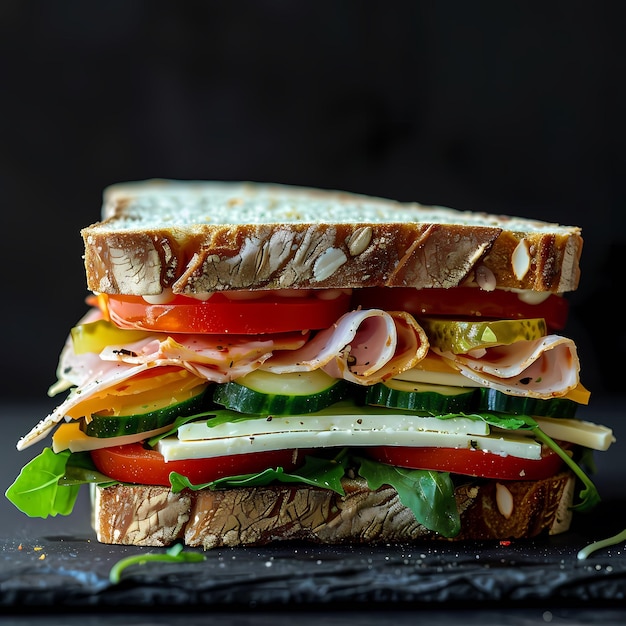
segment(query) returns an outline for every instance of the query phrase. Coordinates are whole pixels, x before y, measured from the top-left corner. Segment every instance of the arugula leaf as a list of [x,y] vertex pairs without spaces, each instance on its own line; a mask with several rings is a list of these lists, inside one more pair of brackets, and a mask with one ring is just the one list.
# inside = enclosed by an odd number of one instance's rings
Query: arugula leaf
[[206,412],[197,414],[185,416],[179,416],[177,417],[169,430],[146,440],[147,445],[152,448],[155,447],[159,440],[177,433],[179,427],[185,424],[193,421],[197,421],[201,418],[206,417],[213,417],[215,412]]
[[188,478],[176,472],[171,472],[169,477],[173,492],[177,493],[186,488],[194,490],[209,489],[213,490],[237,487],[252,487],[265,486],[275,482],[286,483],[307,484],[317,487],[333,490],[342,495],[345,493],[340,481],[346,472],[341,459],[326,459],[306,456],[304,465],[293,473],[286,472],[280,467],[274,469],[270,468],[255,474],[247,474],[220,478],[207,483],[195,485],[190,482]]
[[122,571],[133,565],[143,565],[149,562],[172,562],[176,563],[193,562],[200,562],[206,560],[205,555],[197,552],[183,552],[183,545],[179,542],[168,548],[165,554],[150,553],[130,556],[122,559],[115,564],[111,569],[109,575],[109,579],[112,584],[116,584],[120,583]]
[[98,471],[89,452],[75,452],[70,455],[65,468],[65,473],[59,480],[59,485],[66,486],[95,483],[101,486],[109,486],[117,483],[118,481],[112,479],[108,476]]
[[580,456],[578,460],[579,465],[583,466],[587,469],[587,473],[593,475],[597,473],[597,467],[595,461],[594,451],[589,448],[582,448]]
[[151,447],[155,446],[159,440],[177,433],[179,427],[190,422],[201,421],[202,418],[206,418],[206,424],[210,427],[217,426],[224,423],[232,423],[255,419],[259,419],[259,415],[255,414],[240,413],[229,409],[213,409],[213,410],[189,416],[179,416],[174,422],[169,430],[153,437],[147,440],[147,444]]
[[531,429],[538,427],[537,423],[532,417],[521,414],[517,415],[501,413],[488,413],[484,412],[476,415],[492,426],[508,430],[517,430],[526,428]]
[[67,462],[72,452],[68,450],[55,454],[51,448],[44,448],[42,452],[23,467],[19,475],[5,493],[6,497],[21,511],[31,517],[47,518],[48,516],[69,515],[73,509],[79,490],[79,485],[74,484],[68,486],[60,485],[59,480],[65,475]]
[[369,488],[375,490],[386,484],[392,486],[398,493],[400,501],[413,512],[418,522],[425,527],[446,537],[454,537],[460,532],[461,526],[460,516],[454,494],[454,487],[449,473],[423,470],[414,470],[394,467],[364,458],[359,458],[360,467],[359,474],[367,481]]

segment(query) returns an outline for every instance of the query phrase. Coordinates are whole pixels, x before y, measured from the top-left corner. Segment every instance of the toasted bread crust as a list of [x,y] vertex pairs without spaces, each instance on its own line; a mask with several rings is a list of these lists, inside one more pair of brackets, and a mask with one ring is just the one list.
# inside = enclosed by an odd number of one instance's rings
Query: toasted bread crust
[[166,289],[189,295],[236,289],[330,288],[381,287],[449,288],[464,285],[476,285],[486,288],[503,287],[552,292],[572,291],[578,287],[582,240],[580,229],[541,222],[404,203],[339,192],[247,183],[185,183],[148,181],[127,186],[114,186],[105,192],[104,220],[82,230],[88,288],[96,292],[131,295],[158,295]]
[[[208,491],[173,493],[166,487],[116,485],[105,488],[96,487],[93,505],[93,521],[98,540],[104,543],[144,546],[166,546],[178,540],[189,546],[210,549],[225,546],[264,545],[280,541],[297,540],[320,544],[373,544],[444,539],[420,524],[409,509],[402,505],[395,489],[385,486],[375,491],[370,490],[362,479],[344,481],[345,497],[331,491],[305,486],[275,486]],[[570,527],[574,479],[568,471],[540,481],[475,481],[458,486],[455,493],[461,518],[461,533],[453,540],[500,540],[530,538],[541,533],[555,534],[566,531]]]

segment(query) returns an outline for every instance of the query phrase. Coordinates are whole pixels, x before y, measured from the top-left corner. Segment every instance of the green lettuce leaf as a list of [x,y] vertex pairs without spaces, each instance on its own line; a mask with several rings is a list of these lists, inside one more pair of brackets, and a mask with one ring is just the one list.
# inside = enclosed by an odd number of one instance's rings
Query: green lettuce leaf
[[64,486],[80,485],[84,484],[95,483],[101,486],[106,486],[118,483],[106,475],[98,471],[89,452],[76,452],[69,455],[65,469],[65,473],[59,480],[59,485]]
[[[203,413],[177,417],[169,430],[154,436],[146,440],[146,444],[153,449],[161,439],[174,435],[177,433],[179,427],[183,425],[194,421],[198,421],[202,418],[206,417],[211,418],[215,417],[215,412],[207,412]],[[212,422],[208,418],[207,423]]]
[[79,490],[79,484],[64,486],[58,484],[65,474],[67,462],[71,454],[69,450],[59,453],[55,453],[49,448],[44,448],[42,452],[23,467],[19,475],[5,493],[6,497],[21,511],[31,517],[47,518],[48,516],[69,515],[73,509]]
[[454,494],[454,486],[449,473],[423,470],[414,470],[394,467],[364,458],[359,458],[360,465],[359,474],[366,479],[369,488],[375,490],[385,485],[391,485],[398,493],[401,503],[412,511],[419,523],[430,530],[438,533],[445,537],[455,537],[461,529],[461,521]]
[[293,473],[286,472],[281,468],[269,468],[259,473],[225,477],[207,483],[195,485],[190,482],[188,478],[176,472],[170,473],[170,481],[173,493],[177,493],[186,488],[194,490],[209,489],[213,490],[237,487],[252,487],[265,486],[276,482],[291,484],[306,484],[317,487],[333,490],[343,496],[344,492],[341,480],[345,473],[342,458],[328,459],[306,456],[304,465]]

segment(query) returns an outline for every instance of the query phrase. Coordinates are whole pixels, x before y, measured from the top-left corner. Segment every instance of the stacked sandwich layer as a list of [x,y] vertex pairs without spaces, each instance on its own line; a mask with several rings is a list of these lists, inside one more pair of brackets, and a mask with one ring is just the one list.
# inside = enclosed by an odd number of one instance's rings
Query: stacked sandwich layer
[[[68,514],[82,482],[94,485],[95,528],[101,542],[164,546],[178,539],[207,548],[300,538],[321,543],[528,537],[543,532],[562,532],[569,527],[572,508],[591,508],[599,497],[586,472],[592,451],[606,450],[615,439],[610,429],[578,419],[576,410],[589,402],[574,341],[563,335],[568,313],[564,292],[577,288],[582,238],[577,228],[526,220],[399,203],[345,193],[246,183],[149,181],[110,187],[105,193],[103,221],[83,230],[90,310],[71,331],[61,355],[53,394],[70,390],[64,401],[17,443],[20,450],[51,435],[53,443],[28,465],[6,494],[18,507],[30,515]],[[59,479],[44,486],[34,477],[52,473]]]

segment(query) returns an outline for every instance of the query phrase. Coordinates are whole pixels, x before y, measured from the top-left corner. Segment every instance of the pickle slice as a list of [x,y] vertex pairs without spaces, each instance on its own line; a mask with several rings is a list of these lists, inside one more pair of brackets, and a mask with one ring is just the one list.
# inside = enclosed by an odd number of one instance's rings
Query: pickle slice
[[106,346],[117,345],[122,345],[141,340],[154,334],[146,331],[121,329],[114,325],[114,324],[103,319],[91,322],[80,324],[72,328],[70,332],[73,344],[74,352],[80,354],[91,352],[100,353]]
[[477,321],[451,320],[435,318],[420,318],[419,322],[428,336],[430,344],[442,351],[463,354],[473,350],[501,345],[509,345],[518,341],[525,341],[538,339],[546,335],[547,327],[544,318],[533,318],[517,320],[493,320]]

